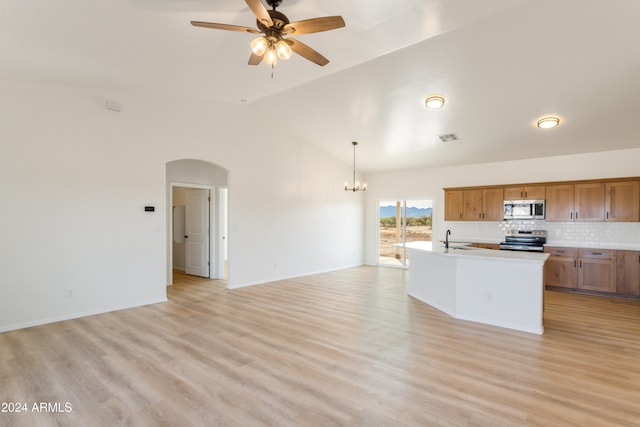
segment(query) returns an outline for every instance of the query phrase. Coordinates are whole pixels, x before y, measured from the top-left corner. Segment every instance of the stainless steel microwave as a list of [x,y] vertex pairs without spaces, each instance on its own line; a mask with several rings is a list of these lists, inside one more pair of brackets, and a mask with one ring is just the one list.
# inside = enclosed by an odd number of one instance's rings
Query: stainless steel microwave
[[545,200],[504,200],[504,220],[525,219],[545,219]]

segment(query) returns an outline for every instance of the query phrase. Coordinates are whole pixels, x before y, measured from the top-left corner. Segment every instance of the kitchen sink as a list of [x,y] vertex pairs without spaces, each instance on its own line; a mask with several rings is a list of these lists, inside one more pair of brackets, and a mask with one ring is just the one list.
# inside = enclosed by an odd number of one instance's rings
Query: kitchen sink
[[[472,247],[467,245],[449,245],[449,249],[469,250],[471,250],[476,249]],[[441,247],[445,247],[445,245],[441,245]]]

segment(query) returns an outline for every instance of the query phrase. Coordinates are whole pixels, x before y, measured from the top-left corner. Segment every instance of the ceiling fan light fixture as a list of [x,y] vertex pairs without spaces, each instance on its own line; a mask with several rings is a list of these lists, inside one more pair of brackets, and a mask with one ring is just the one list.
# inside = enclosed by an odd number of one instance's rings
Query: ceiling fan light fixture
[[286,15],[275,9],[281,4],[283,0],[264,0],[273,10],[267,10],[262,0],[244,0],[255,17],[257,28],[237,25],[197,21],[191,21],[191,25],[198,27],[254,34],[263,34],[250,42],[251,54],[247,64],[254,67],[264,61],[271,65],[273,79],[273,70],[278,58],[286,61],[294,53],[320,66],[328,65],[329,60],[309,46],[293,38],[286,39],[282,36],[311,34],[342,28],[346,25],[342,16],[330,16],[320,17],[291,22]]
[[281,39],[276,44],[276,49],[278,57],[282,60],[288,60],[291,56],[292,54],[292,50],[288,43],[285,40]]
[[251,49],[254,54],[260,56],[264,55],[264,54],[269,46],[269,42],[268,41],[264,36],[261,36],[251,41],[250,46]]
[[436,95],[434,95],[426,98],[425,102],[425,106],[429,109],[438,109],[443,107],[445,103],[445,101],[444,97]]
[[551,116],[547,117],[544,117],[537,121],[537,127],[543,129],[548,129],[556,127],[559,125],[559,118]]
[[278,55],[277,54],[275,49],[273,45],[270,45],[265,54],[264,59],[266,63],[273,66],[277,64]]

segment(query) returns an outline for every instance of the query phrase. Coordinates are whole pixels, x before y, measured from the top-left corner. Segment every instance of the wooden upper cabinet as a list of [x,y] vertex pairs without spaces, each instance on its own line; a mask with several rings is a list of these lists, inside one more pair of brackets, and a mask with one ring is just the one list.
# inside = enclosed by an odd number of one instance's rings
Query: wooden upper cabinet
[[486,187],[465,187],[445,189],[445,221],[503,221],[503,200],[545,200],[545,217],[546,221],[571,222],[603,221],[620,222],[640,222],[640,178],[627,178],[575,181],[528,185],[512,185],[502,188],[494,186]]
[[467,221],[478,221],[482,219],[483,205],[483,189],[475,189],[473,190],[464,190],[464,198],[463,219]]
[[503,219],[503,188],[479,188],[477,189],[464,190],[463,199],[464,203],[463,214],[463,219],[467,221],[499,221]]
[[503,201],[504,199],[503,192],[503,188],[495,188],[491,189],[486,189],[483,191],[484,205],[483,220],[490,221],[499,221],[503,220],[504,216],[504,205]]
[[445,190],[445,221],[458,221],[463,220],[463,190]]
[[582,222],[585,221],[604,221],[605,216],[604,203],[605,184],[596,182],[594,183],[575,184],[575,211],[574,220]]
[[545,200],[545,186],[514,186],[504,188],[504,200]]
[[574,184],[558,184],[556,185],[550,185],[546,186],[546,201],[545,206],[546,212],[545,216],[547,221],[573,221],[574,217]]
[[627,222],[640,221],[640,181],[621,181],[619,182],[607,182],[605,188],[605,221],[620,222]]

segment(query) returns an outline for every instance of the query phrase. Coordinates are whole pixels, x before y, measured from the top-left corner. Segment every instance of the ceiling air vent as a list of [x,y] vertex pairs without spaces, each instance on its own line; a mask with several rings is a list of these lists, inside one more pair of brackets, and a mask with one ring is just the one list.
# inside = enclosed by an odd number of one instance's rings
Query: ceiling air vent
[[448,134],[445,134],[439,135],[441,142],[445,142],[458,141],[458,137],[456,134],[452,133]]

